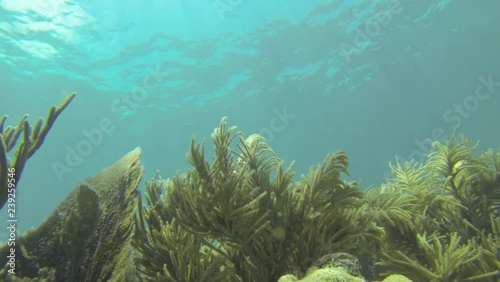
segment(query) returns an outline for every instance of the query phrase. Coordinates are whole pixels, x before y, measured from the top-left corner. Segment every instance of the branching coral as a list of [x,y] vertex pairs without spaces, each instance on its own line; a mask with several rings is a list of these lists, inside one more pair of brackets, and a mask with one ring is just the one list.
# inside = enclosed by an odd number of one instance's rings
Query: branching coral
[[[59,106],[53,106],[49,111],[45,124],[43,124],[43,118],[39,118],[32,127],[27,119],[28,115],[23,117],[17,126],[8,126],[4,128],[7,116],[0,117],[0,210],[7,200],[9,187],[8,175],[12,175],[13,183],[18,183],[27,160],[40,148],[44,141],[47,134],[53,125],[59,115],[69,104],[77,94],[73,93],[63,100]],[[11,164],[7,155],[11,150],[15,148],[17,142],[22,133],[22,141],[19,145],[15,153],[15,157],[13,163]]]
[[[168,281],[274,281],[287,272],[305,272],[311,259],[316,259],[332,251],[359,251],[374,245],[380,246],[383,232],[359,212],[363,194],[356,183],[346,183],[340,179],[342,173],[347,173],[348,162],[346,154],[342,152],[328,155],[322,164],[311,169],[310,173],[299,182],[294,182],[291,167],[285,169],[282,162],[259,135],[252,135],[244,140],[242,132],[236,132],[236,127],[226,128],[226,123],[224,119],[212,135],[215,148],[215,157],[211,165],[204,156],[204,143],[196,144],[193,138],[187,158],[194,168],[184,174],[178,175],[167,181],[154,180],[148,184],[146,208],[141,205],[135,245],[141,255],[138,262],[144,280],[164,279]],[[203,280],[207,277],[217,277],[218,280]],[[240,141],[232,148],[234,140]]]
[[430,155],[427,162],[420,165],[413,163],[397,164],[391,167],[395,178],[388,180],[381,188],[368,192],[367,212],[379,225],[384,226],[390,240],[386,241],[384,254],[381,263],[386,274],[395,273],[402,273],[417,281],[448,281],[460,279],[470,281],[481,278],[487,281],[496,281],[500,274],[498,241],[499,233],[498,226],[500,211],[500,168],[498,154],[490,150],[479,155],[474,153],[476,146],[471,146],[470,141],[462,137],[460,142],[453,135],[446,144],[434,143],[435,149]]
[[136,260],[138,277],[141,281],[223,281],[232,278],[231,263],[223,251],[213,252],[215,241],[202,241],[209,239],[200,237],[188,232],[179,225],[175,218],[171,218],[164,208],[162,198],[163,182],[158,177],[148,182],[145,205],[139,203],[136,225],[136,231],[134,237],[133,245],[139,254]]
[[[197,143],[193,137],[187,156],[192,168],[186,172],[165,180],[158,174],[147,183],[144,200],[140,200],[136,188],[142,176],[138,149],[98,176],[82,183],[39,229],[18,240],[22,262],[18,267],[20,277],[30,279],[136,281],[220,281],[225,282],[276,281],[286,273],[285,279],[304,278],[305,272],[324,265],[321,258],[336,252],[348,252],[356,256],[378,261],[378,276],[397,273],[406,275],[414,281],[498,281],[500,273],[500,154],[491,150],[477,154],[468,140],[452,138],[446,144],[434,143],[435,149],[424,164],[412,162],[390,165],[394,176],[378,188],[363,192],[356,182],[345,182],[340,178],[348,172],[348,158],[344,152],[331,153],[298,181],[294,180],[293,165],[286,167],[260,135],[245,136],[234,127],[227,128],[224,118],[212,134],[215,151],[212,163],[205,158],[204,142]],[[2,140],[5,148],[12,149],[22,132],[26,135],[18,155],[26,160],[26,148],[41,144],[28,137],[42,137],[41,120],[30,134],[30,127],[9,128]],[[55,120],[54,114],[65,108],[72,96],[62,106],[51,111],[51,124]],[[0,273],[0,277],[6,277],[5,267]],[[1,251],[5,254],[10,250],[5,246]]]

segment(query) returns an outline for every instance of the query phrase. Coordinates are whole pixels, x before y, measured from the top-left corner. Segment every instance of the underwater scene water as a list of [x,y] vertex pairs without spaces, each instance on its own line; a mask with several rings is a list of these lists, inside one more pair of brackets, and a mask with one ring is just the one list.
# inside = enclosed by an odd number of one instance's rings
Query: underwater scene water
[[[5,227],[0,229],[1,254],[5,264],[0,279],[13,280],[13,273],[26,281],[350,281],[449,281],[498,281],[500,274],[500,55],[500,1],[361,0],[256,1],[240,0],[138,1],[0,0],[0,188],[1,214]],[[37,117],[44,117],[43,124],[36,125]]]

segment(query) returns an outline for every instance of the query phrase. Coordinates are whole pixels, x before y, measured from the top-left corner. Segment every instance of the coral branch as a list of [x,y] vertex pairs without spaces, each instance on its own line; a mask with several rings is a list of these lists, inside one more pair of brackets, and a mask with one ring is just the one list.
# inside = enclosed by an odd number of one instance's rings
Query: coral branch
[[[8,196],[8,176],[9,168],[13,168],[15,172],[13,175],[14,183],[18,183],[27,160],[40,148],[44,141],[47,134],[52,127],[59,114],[66,108],[76,95],[74,92],[65,98],[59,106],[53,106],[49,111],[45,124],[43,124],[43,119],[39,117],[33,128],[27,120],[28,115],[25,115],[21,120],[18,125],[14,127],[8,126],[4,129],[4,127],[7,116],[0,117],[0,209],[4,206]],[[16,145],[16,144],[22,132],[23,138],[16,151],[13,163],[8,159],[8,154]]]

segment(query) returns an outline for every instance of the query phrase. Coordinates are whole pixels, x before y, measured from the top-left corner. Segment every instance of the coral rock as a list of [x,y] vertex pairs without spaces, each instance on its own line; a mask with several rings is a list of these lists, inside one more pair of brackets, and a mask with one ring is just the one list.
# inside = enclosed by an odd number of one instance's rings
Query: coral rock
[[[140,162],[140,148],[136,148],[112,166],[79,184],[56,209],[39,228],[16,240],[16,255],[15,276],[26,281],[126,281],[129,277],[133,277],[132,253],[130,244],[136,204],[139,199],[137,188],[143,175],[143,168]],[[6,259],[11,247],[3,245],[0,249],[0,256],[4,258],[2,262],[5,267],[0,273],[0,281],[6,281],[12,277],[8,272],[9,266]]]

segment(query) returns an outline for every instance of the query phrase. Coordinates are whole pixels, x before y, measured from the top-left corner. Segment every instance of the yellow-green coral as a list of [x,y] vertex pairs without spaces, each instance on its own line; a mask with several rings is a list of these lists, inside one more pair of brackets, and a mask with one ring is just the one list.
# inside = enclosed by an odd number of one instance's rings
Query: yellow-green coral
[[[164,181],[158,174],[147,182],[144,200],[140,200],[135,190],[142,175],[138,149],[117,166],[121,174],[109,169],[78,186],[68,198],[39,229],[19,239],[18,249],[23,263],[19,266],[20,278],[26,280],[60,279],[127,281],[278,281],[337,281],[333,277],[355,281],[363,278],[345,276],[345,270],[336,266],[317,269],[326,266],[324,256],[337,252],[348,252],[367,261],[377,261],[376,278],[387,276],[405,281],[406,277],[390,274],[403,274],[414,281],[498,281],[500,272],[500,153],[490,150],[479,154],[467,139],[458,140],[453,136],[446,144],[434,143],[435,149],[425,163],[396,163],[390,166],[394,176],[378,188],[363,192],[356,182],[347,182],[340,179],[348,170],[348,159],[344,152],[329,153],[322,163],[314,167],[297,182],[291,166],[286,167],[259,135],[245,136],[222,120],[212,135],[216,153],[211,162],[205,157],[204,142],[197,143],[193,137],[187,157],[193,168]],[[8,141],[21,133],[10,128]],[[364,271],[360,276],[370,277],[369,268]],[[9,250],[5,246],[0,252],[4,254]]]
[[[39,118],[32,127],[27,120],[28,114],[23,117],[17,126],[8,126],[4,128],[7,116],[0,117],[0,210],[7,200],[10,188],[15,186],[9,186],[9,178],[13,179],[13,183],[17,184],[19,181],[26,162],[42,145],[48,132],[61,112],[68,106],[76,94],[73,93],[63,100],[59,106],[53,106],[49,111],[45,124],[43,124],[43,118]],[[16,151],[13,163],[10,162],[7,155],[15,146],[22,133],[22,140]]]
[[303,279],[298,280],[296,279],[294,280],[295,277],[287,275],[280,278],[277,282],[287,282],[291,281],[304,282],[363,282],[367,281],[362,278],[352,276],[344,269],[340,267],[335,267],[331,268],[322,268],[311,270],[311,272],[306,275]]
[[[224,119],[212,135],[215,148],[214,162],[209,163],[204,156],[204,143],[197,144],[192,140],[188,158],[193,168],[184,174],[177,175],[166,181],[158,182],[157,178],[148,184],[147,197],[155,201],[148,200],[145,208],[141,206],[135,246],[142,254],[138,261],[144,280],[164,279],[168,281],[202,281],[200,277],[215,276],[222,281],[275,281],[282,275],[288,272],[304,273],[310,265],[309,261],[335,251],[351,251],[358,254],[372,246],[380,246],[383,232],[358,211],[363,205],[363,193],[356,183],[348,183],[340,179],[341,175],[347,172],[347,154],[340,152],[328,155],[322,164],[315,167],[299,182],[293,182],[291,167],[285,169],[283,163],[259,135],[252,135],[245,139],[241,132],[237,132],[235,127],[227,128]],[[201,252],[197,250],[209,248],[210,252]]]
[[413,281],[404,276],[399,274],[393,274],[385,278],[382,282],[411,282]]
[[498,218],[500,214],[500,169],[499,154],[490,150],[479,154],[474,153],[476,146],[471,146],[470,141],[464,138],[460,142],[453,136],[446,144],[434,143],[436,149],[430,154],[427,162],[423,164],[408,163],[391,166],[395,179],[390,179],[379,189],[372,190],[368,194],[367,213],[380,225],[385,227],[388,240],[385,243],[385,250],[380,263],[383,273],[402,273],[415,281],[426,281],[461,280],[474,281],[481,278],[487,281],[496,281],[500,275],[499,267],[500,253],[498,246],[500,234],[498,227]]

